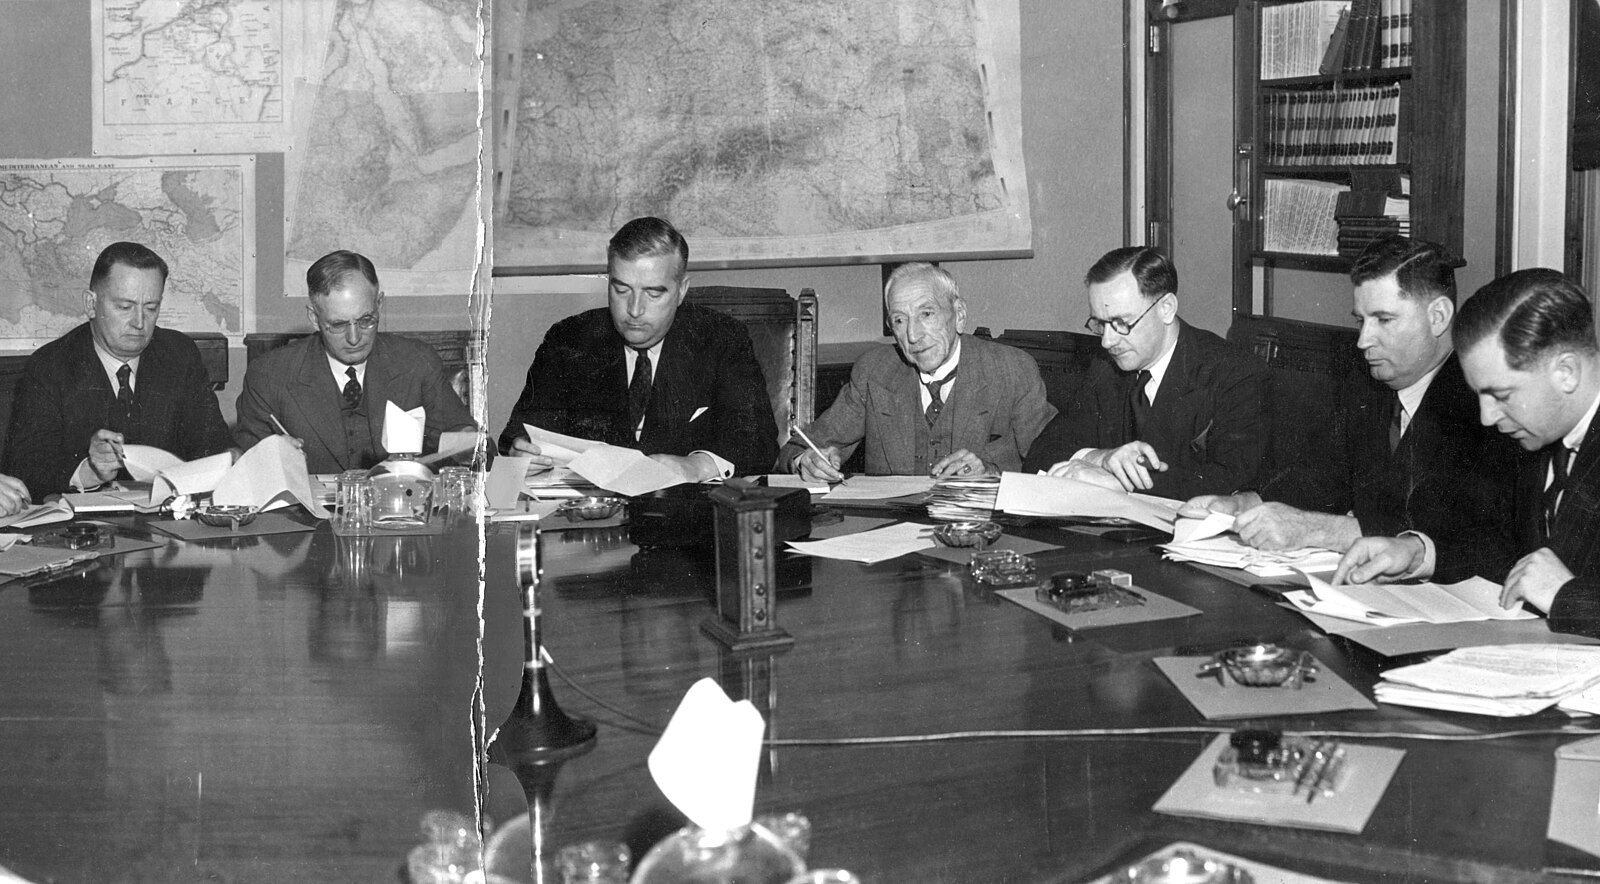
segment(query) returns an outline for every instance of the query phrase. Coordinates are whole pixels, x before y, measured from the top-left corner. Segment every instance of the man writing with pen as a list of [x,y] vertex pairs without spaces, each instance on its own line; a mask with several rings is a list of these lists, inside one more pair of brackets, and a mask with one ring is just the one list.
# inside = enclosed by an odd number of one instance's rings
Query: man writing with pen
[[123,476],[122,451],[126,443],[159,447],[187,460],[227,451],[233,444],[196,346],[185,334],[156,326],[168,273],[167,263],[146,245],[119,241],[106,247],[96,259],[84,299],[88,321],[31,354],[16,390],[0,471],[13,476],[37,497],[78,489],[93,489]]
[[953,276],[928,263],[914,262],[897,267],[885,287],[885,304],[895,344],[872,348],[855,362],[850,380],[828,411],[781,450],[777,466],[811,481],[841,482],[840,465],[864,445],[866,473],[877,475],[931,475],[935,477],[971,477],[1019,468],[1030,444],[1057,410],[1046,401],[1044,385],[1034,359],[1020,350],[960,333],[968,312]]

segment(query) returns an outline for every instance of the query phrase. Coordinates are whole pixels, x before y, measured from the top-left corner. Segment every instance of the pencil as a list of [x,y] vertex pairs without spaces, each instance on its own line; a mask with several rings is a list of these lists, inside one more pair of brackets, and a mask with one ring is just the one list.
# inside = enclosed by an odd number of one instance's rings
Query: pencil
[[[825,463],[831,465],[832,461],[819,448],[800,427],[797,423],[793,427],[793,431],[810,449],[814,453]],[[841,483],[845,480],[841,479]]]
[[284,427],[276,416],[275,414],[268,414],[271,421],[276,428],[279,434],[286,436],[290,436],[289,432]]

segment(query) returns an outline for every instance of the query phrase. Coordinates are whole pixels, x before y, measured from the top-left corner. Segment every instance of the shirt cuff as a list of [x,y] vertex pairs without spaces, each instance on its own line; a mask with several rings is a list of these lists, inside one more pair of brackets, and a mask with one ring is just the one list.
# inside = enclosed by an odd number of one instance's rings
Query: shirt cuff
[[90,465],[88,458],[84,458],[73,473],[69,484],[75,491],[87,491],[102,487],[108,483],[100,478]]
[[1414,570],[1404,575],[1401,579],[1406,580],[1431,578],[1436,568],[1437,562],[1436,558],[1437,552],[1433,541],[1426,534],[1416,531],[1406,531],[1401,533],[1400,537],[1410,536],[1418,538],[1424,546],[1424,554],[1422,563]]
[[712,452],[704,450],[695,450],[690,452],[690,456],[697,454],[705,454],[713,461],[718,473],[716,477],[707,481],[716,482],[733,477],[733,464]]
[[1087,454],[1095,449],[1091,447],[1086,447],[1078,450],[1069,458],[1069,461],[1086,461]]

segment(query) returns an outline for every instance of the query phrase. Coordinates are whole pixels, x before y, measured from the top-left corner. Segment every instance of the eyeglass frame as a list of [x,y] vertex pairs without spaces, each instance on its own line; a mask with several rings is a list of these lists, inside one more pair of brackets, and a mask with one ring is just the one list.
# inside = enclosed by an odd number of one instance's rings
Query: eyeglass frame
[[1142,319],[1166,297],[1173,293],[1169,292],[1158,296],[1133,322],[1128,323],[1119,317],[1107,320],[1091,317],[1085,321],[1084,328],[1097,337],[1103,335],[1106,328],[1110,328],[1120,336],[1128,336]]
[[380,321],[380,311],[376,309],[352,320],[328,321],[317,311],[313,308],[321,330],[342,336],[346,334],[352,325],[362,331],[369,331],[376,328]]

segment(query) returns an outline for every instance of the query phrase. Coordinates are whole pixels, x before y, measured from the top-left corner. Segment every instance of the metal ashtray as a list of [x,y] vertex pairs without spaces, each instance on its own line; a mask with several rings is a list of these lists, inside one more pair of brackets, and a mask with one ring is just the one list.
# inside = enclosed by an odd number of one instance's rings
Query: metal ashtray
[[1251,884],[1253,877],[1244,870],[1220,860],[1202,856],[1189,849],[1178,849],[1168,856],[1150,858],[1123,869],[1110,879],[1117,884]]
[[1252,687],[1267,687],[1288,686],[1298,690],[1304,681],[1315,681],[1312,677],[1318,670],[1315,659],[1307,652],[1278,647],[1272,644],[1257,644],[1251,646],[1226,650],[1214,654],[1211,660],[1201,666],[1197,677],[1215,676],[1220,684],[1226,685],[1224,674],[1240,685]]
[[259,512],[258,508],[238,505],[212,505],[196,508],[192,514],[193,518],[210,527],[227,528],[234,530],[251,523]]
[[993,521],[958,521],[939,524],[934,530],[934,537],[941,544],[951,547],[975,547],[981,549],[996,541],[1002,533],[1002,527]]
[[586,496],[570,500],[557,507],[556,512],[564,515],[571,521],[589,521],[605,519],[616,515],[624,505],[625,501],[621,498],[608,496]]

